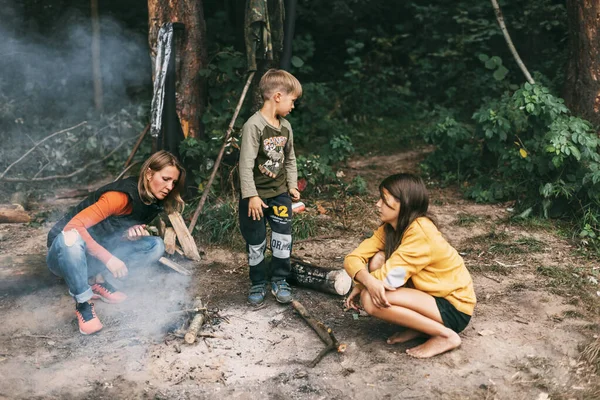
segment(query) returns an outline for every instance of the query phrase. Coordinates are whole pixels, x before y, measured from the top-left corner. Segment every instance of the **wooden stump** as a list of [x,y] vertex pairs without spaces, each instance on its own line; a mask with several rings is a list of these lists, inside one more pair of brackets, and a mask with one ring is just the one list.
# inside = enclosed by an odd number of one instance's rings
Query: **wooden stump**
[[17,204],[18,205],[0,205],[0,223],[27,223],[31,221],[31,218],[22,206]]
[[323,292],[335,294],[343,296],[348,293],[352,285],[352,280],[345,270],[341,269],[328,268],[311,264],[295,257],[291,257],[292,272],[290,278],[291,282],[301,286],[318,290]]

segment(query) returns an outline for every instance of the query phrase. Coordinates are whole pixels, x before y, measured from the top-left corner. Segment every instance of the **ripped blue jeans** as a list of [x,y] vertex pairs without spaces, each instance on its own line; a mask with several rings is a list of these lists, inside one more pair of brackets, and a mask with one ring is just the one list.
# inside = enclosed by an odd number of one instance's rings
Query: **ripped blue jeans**
[[[55,239],[48,252],[47,263],[49,269],[54,275],[64,278],[71,294],[79,304],[89,300],[94,296],[87,279],[100,274],[111,274],[104,264],[86,252],[86,244],[79,234],[75,230],[75,239],[73,243],[68,245],[65,241],[65,232],[61,232]],[[123,261],[128,268],[151,264],[157,261],[164,254],[164,242],[160,237],[146,236],[134,241],[119,240],[117,245],[105,246],[113,255]]]

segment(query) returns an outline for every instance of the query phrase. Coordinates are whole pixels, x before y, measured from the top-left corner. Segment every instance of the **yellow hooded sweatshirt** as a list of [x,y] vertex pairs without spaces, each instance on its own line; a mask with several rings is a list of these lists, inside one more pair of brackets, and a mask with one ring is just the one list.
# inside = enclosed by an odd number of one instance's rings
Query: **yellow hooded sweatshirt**
[[[446,241],[431,220],[425,217],[420,217],[411,223],[406,230],[399,246],[381,268],[372,272],[371,275],[395,288],[402,286],[411,278],[414,288],[435,297],[441,297],[447,299],[457,310],[472,316],[476,301],[472,279],[462,259],[456,250]],[[365,240],[351,253],[344,259],[344,268],[353,279],[361,269],[365,269],[369,260],[377,253],[385,250],[385,240],[384,225],[376,230],[371,238]]]

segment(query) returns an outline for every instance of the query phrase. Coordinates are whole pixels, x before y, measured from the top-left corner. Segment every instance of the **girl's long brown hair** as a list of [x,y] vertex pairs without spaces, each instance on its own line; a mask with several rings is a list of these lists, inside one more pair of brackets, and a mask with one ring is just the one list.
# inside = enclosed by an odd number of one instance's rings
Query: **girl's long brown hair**
[[380,195],[382,200],[389,206],[385,199],[383,189],[386,189],[394,198],[400,202],[400,209],[395,230],[390,224],[385,224],[384,228],[385,236],[385,256],[386,261],[400,245],[404,234],[409,225],[416,219],[420,217],[426,217],[434,222],[432,217],[428,213],[429,198],[427,190],[423,181],[420,177],[410,174],[404,173],[400,173],[389,176],[383,180],[379,186]]
[[169,213],[176,211],[183,211],[184,202],[180,195],[184,189],[186,173],[185,169],[173,154],[164,150],[160,150],[149,157],[144,163],[141,168],[140,175],[138,181],[138,189],[140,197],[145,204],[150,204],[156,201],[156,199],[149,189],[148,182],[146,178],[148,172],[156,173],[168,166],[174,166],[179,170],[180,175],[176,185],[162,202],[166,212]]

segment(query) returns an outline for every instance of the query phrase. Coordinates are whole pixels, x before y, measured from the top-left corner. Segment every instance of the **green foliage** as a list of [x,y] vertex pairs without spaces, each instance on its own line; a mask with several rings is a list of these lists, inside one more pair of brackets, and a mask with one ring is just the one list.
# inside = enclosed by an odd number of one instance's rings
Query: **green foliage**
[[468,182],[467,194],[478,201],[498,201],[508,199],[518,199],[520,209],[529,215],[532,210],[546,217],[575,216],[584,222],[580,236],[586,238],[594,238],[600,226],[596,217],[600,211],[600,156],[598,152],[599,140],[591,124],[570,114],[562,99],[556,97],[544,86],[526,83],[511,95],[507,93],[500,100],[483,106],[472,115],[475,126],[460,122],[440,112],[440,121],[425,136],[429,142],[436,145],[436,150],[427,160],[427,170],[460,181]]
[[208,243],[226,245],[238,247],[242,247],[242,240],[239,232],[238,203],[233,201],[227,201],[209,205],[204,208],[202,217],[198,219],[195,229],[195,235]]
[[335,179],[335,175],[331,167],[322,161],[320,156],[315,154],[310,154],[306,156],[301,155],[297,157],[297,161],[298,179],[306,179],[308,185],[306,189],[308,193],[315,192],[319,192],[321,187]]
[[317,229],[317,220],[316,216],[310,213],[306,212],[301,212],[293,215],[292,224],[292,233],[294,240],[300,240],[312,237],[312,236],[316,235]]

